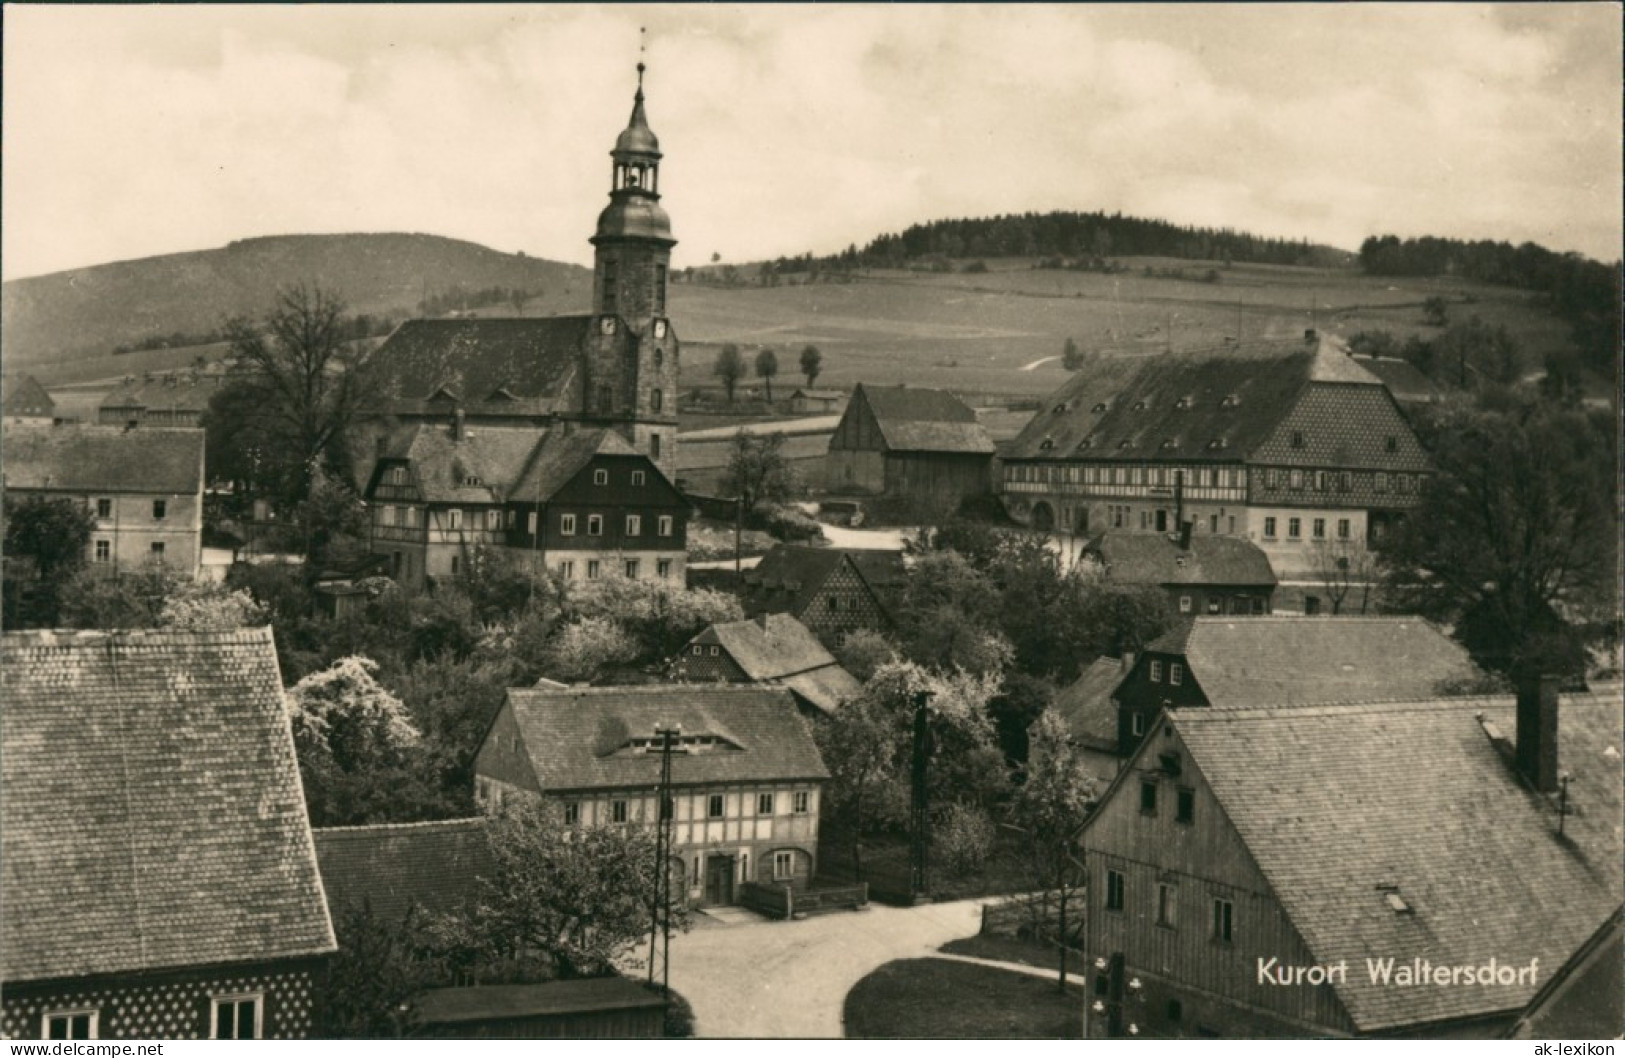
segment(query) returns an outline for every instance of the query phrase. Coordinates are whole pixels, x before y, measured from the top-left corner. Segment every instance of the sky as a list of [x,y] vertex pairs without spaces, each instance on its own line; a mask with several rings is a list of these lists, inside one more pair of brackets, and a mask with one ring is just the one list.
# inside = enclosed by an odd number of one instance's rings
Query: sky
[[1029,211],[1100,210],[1356,248],[1371,233],[1530,241],[1611,261],[1621,252],[1621,13],[1619,3],[1160,5],[464,5],[14,6],[4,8],[4,112],[0,119],[0,276],[10,279],[99,263],[211,247],[248,236],[308,232],[418,231],[471,240],[503,251],[589,264],[592,224],[608,196],[611,147],[629,112],[645,26],[647,114],[665,152],[660,185],[678,240],[674,266],[835,251],[929,219]]

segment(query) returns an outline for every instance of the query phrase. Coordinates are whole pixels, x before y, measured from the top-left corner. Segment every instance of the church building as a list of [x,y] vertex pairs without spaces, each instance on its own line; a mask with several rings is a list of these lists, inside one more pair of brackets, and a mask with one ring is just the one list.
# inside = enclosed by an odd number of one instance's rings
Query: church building
[[[672,238],[669,218],[659,199],[661,146],[646,120],[641,65],[631,118],[612,149],[610,201],[597,220],[592,312],[556,317],[421,319],[402,324],[375,354],[376,382],[368,412],[399,424],[430,424],[467,431],[487,427],[545,427],[563,432],[604,427],[620,435],[637,452],[647,455],[668,479],[675,477],[679,341],[667,315],[666,296]],[[375,430],[358,460],[358,476],[365,483],[380,440]]]

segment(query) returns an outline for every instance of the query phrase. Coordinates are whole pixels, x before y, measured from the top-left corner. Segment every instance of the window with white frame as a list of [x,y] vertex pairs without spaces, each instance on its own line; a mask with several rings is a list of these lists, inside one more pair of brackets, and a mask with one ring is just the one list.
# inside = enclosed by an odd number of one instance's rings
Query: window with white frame
[[1312,534],[1315,539],[1324,539],[1326,535],[1326,520],[1323,518],[1314,518],[1312,524]]
[[110,561],[111,553],[110,541],[104,539],[95,541],[95,560],[100,563],[105,563]]
[[634,537],[641,535],[641,515],[630,514],[625,517],[625,535]]
[[458,530],[462,529],[463,513],[461,509],[450,509],[447,513],[447,524],[449,529],[454,530]]
[[99,1039],[99,1009],[85,1009],[49,1011],[42,1016],[42,1039],[61,1040]]
[[1138,737],[1143,736],[1145,732],[1145,719],[1143,715],[1136,713],[1131,715],[1131,732],[1133,736]]
[[263,996],[258,994],[213,996],[213,1016],[211,1030],[211,1039],[261,1039],[262,1033]]
[[657,524],[657,532],[660,537],[669,537],[673,535],[674,521],[672,516],[668,515],[663,515],[658,517]]
[[570,826],[574,826],[580,824],[580,804],[577,802],[566,802],[563,808],[564,820],[565,825]]
[[1351,535],[1351,524],[1350,520],[1346,518],[1338,519],[1337,530],[1338,539],[1349,539]]
[[793,793],[792,802],[792,811],[797,814],[804,814],[809,811],[810,801],[810,794],[806,791],[797,791]]
[[603,533],[603,519],[601,515],[595,514],[589,514],[587,518],[587,534],[590,536],[601,536]]
[[1274,516],[1264,518],[1263,532],[1265,539],[1272,539],[1276,537],[1277,533],[1277,520]]
[[640,575],[640,560],[636,559],[627,559],[624,564],[624,573],[626,578],[636,580]]
[[397,516],[396,507],[392,505],[385,505],[382,509],[381,513],[380,524],[386,527],[392,527],[396,525],[396,520]]
[[775,851],[773,865],[773,876],[776,881],[792,879],[794,875],[794,853],[790,851]]
[[631,473],[631,484],[634,486],[643,486],[646,482],[646,472],[641,470],[636,470]]
[[485,515],[485,527],[487,531],[499,531],[502,527],[502,516],[503,512],[497,508],[491,508],[486,510]]
[[1152,682],[1160,682],[1162,673],[1162,663],[1158,660],[1153,660],[1149,662],[1149,677]]
[[560,533],[564,536],[570,536],[575,535],[576,531],[577,519],[576,515],[572,513],[567,513],[560,516]]
[[770,816],[774,814],[775,804],[775,796],[772,792],[758,794],[757,815],[763,815]]
[[109,498],[100,498],[96,500],[97,517],[103,519],[111,517],[112,511],[112,500]]
[[669,579],[672,572],[672,561],[669,559],[657,559],[657,576],[662,579]]
[[1288,519],[1288,537],[1291,539],[1297,539],[1301,537],[1301,519],[1297,517],[1293,517]]
[[628,820],[628,802],[624,800],[616,800],[612,802],[612,821],[615,823],[626,823]]
[[558,571],[561,578],[567,581],[574,579],[574,574],[575,564],[573,560],[565,560],[558,563]]
[[1192,598],[1187,595],[1182,595],[1179,600],[1179,609],[1181,613],[1190,613],[1192,609]]
[[608,469],[594,469],[593,478],[594,485],[607,485],[609,478]]
[[599,578],[601,570],[601,562],[595,559],[587,561],[586,576],[588,580],[595,580]]
[[1177,662],[1172,662],[1169,667],[1169,683],[1172,685],[1181,685],[1184,671],[1182,664]]
[[707,818],[715,819],[722,818],[725,813],[725,799],[723,794],[712,794],[708,796],[707,807]]
[[528,514],[527,521],[527,533],[532,536],[536,535],[538,523],[538,516],[537,512],[533,511]]

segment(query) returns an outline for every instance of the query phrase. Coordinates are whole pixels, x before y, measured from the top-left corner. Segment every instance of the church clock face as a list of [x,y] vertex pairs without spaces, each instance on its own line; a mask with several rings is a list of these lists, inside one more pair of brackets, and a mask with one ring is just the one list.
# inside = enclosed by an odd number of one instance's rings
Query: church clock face
[[667,322],[663,320],[656,320],[653,325],[653,334],[656,339],[665,338],[667,331]]

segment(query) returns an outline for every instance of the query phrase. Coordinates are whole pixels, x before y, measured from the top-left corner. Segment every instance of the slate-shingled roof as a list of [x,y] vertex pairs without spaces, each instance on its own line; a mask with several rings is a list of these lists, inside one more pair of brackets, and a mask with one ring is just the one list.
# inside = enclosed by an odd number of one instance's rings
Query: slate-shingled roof
[[1112,700],[1112,694],[1125,675],[1123,662],[1117,658],[1101,657],[1084,670],[1077,681],[1057,693],[1052,706],[1066,725],[1073,740],[1083,747],[1115,753],[1119,752],[1118,711]]
[[1146,648],[1149,653],[1184,654],[1190,674],[1213,707],[1237,707],[1416,699],[1434,696],[1441,681],[1471,677],[1476,671],[1464,650],[1427,621],[1415,617],[1365,616],[1314,617],[1272,616],[1242,617],[1199,616],[1183,621]]
[[792,615],[762,614],[757,618],[713,625],[696,636],[691,644],[715,644],[722,647],[751,681],[762,682],[781,681],[816,707],[832,713],[842,701],[857,694],[861,687],[858,681],[840,665],[812,632]]
[[[1619,690],[1609,692],[1563,697],[1560,709],[1559,765],[1575,777],[1568,791],[1575,810],[1558,837],[1556,803],[1528,788],[1491,744],[1477,714],[1509,736],[1515,731],[1515,699],[1505,697],[1279,709],[1175,709],[1168,714],[1191,756],[1318,964],[1349,960],[1347,982],[1332,985],[1360,1032],[1372,1032],[1519,1009],[1620,902],[1622,782]],[[1366,958],[1428,959],[1435,965],[1483,965],[1492,955],[1500,965],[1522,966],[1538,957],[1541,973],[1532,986],[1386,986],[1370,983]],[[1410,910],[1396,913],[1382,888],[1391,885]]]
[[1215,534],[1192,534],[1188,549],[1181,549],[1177,538],[1162,534],[1107,532],[1090,541],[1086,551],[1103,561],[1107,578],[1118,582],[1164,585],[1173,584],[1274,587],[1277,581],[1266,555],[1260,548],[1245,539]]
[[6,489],[117,493],[197,494],[203,478],[204,430],[196,428],[142,428],[130,430],[115,426],[6,424],[0,440]]
[[423,319],[407,321],[397,328],[373,356],[377,394],[387,400],[427,402],[443,391],[470,406],[490,401],[516,401],[550,404],[561,400],[574,377],[577,353],[590,332],[595,317],[587,315],[535,318]]
[[271,630],[262,628],[229,632],[12,632],[0,637],[0,734],[4,855],[0,860],[0,976],[11,982],[288,958],[332,952],[335,946],[312,842]]
[[1233,463],[1247,458],[1293,410],[1300,394],[1312,383],[1341,383],[1381,387],[1381,382],[1347,355],[1346,346],[1330,335],[1312,340],[1253,340],[1244,345],[1191,350],[1145,358],[1106,358],[1077,374],[1044,401],[1034,418],[1001,455],[1016,459],[1068,459]]
[[567,691],[509,690],[508,701],[542,791],[559,791],[651,787],[659,781],[660,754],[624,748],[629,738],[653,738],[657,723],[680,724],[684,737],[708,735],[724,740],[726,746],[673,755],[673,784],[687,786],[737,782],[816,781],[829,777],[809,729],[787,690],[734,685],[573,688]]
[[486,836],[484,817],[419,823],[324,828],[314,830],[315,847],[329,908],[336,919],[347,910],[367,907],[379,921],[400,921],[412,905],[433,913],[445,913],[466,905],[477,893],[477,881],[495,872],[495,861]]
[[995,450],[992,440],[978,421],[973,410],[947,391],[903,386],[873,387],[860,384],[858,388],[872,411],[888,449],[900,452],[916,451],[991,454]]

